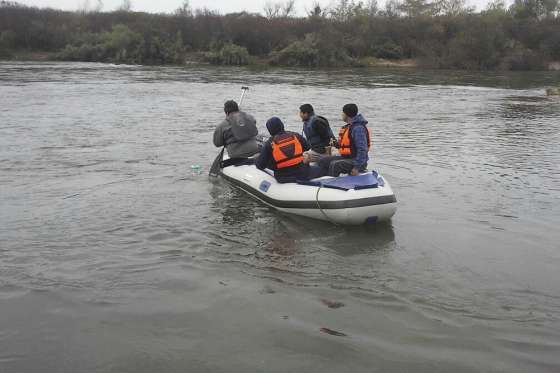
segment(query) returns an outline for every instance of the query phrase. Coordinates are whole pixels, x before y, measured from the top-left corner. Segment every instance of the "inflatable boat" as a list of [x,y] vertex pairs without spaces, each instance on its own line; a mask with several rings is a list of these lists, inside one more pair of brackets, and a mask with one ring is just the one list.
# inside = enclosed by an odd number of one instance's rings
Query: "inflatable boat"
[[346,225],[357,225],[389,220],[395,214],[397,206],[396,198],[388,182],[374,170],[357,176],[324,177],[304,182],[280,184],[276,181],[271,170],[262,171],[250,164],[228,166],[221,169],[220,175],[236,187],[240,188],[256,199],[282,212],[328,221],[332,223]]

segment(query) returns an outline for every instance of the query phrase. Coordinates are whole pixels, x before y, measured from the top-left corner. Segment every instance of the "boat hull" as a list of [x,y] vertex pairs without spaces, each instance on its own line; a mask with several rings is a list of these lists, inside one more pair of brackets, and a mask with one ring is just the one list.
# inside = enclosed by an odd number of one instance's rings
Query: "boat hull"
[[344,225],[358,225],[389,220],[395,214],[397,207],[396,198],[389,184],[382,176],[378,175],[380,182],[378,187],[371,188],[343,190],[314,185],[304,185],[295,183],[279,184],[270,173],[259,170],[254,165],[243,165],[241,166],[232,166],[222,169],[221,176],[235,186],[243,190],[253,197],[273,208],[283,212]]

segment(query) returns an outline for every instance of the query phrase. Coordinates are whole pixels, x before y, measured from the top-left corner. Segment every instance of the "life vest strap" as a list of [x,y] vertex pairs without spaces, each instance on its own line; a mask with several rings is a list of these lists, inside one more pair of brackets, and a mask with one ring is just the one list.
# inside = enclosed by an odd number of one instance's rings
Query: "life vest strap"
[[289,167],[293,167],[303,163],[304,159],[303,155],[298,157],[289,159],[288,160],[277,163],[277,168],[280,169],[286,168]]

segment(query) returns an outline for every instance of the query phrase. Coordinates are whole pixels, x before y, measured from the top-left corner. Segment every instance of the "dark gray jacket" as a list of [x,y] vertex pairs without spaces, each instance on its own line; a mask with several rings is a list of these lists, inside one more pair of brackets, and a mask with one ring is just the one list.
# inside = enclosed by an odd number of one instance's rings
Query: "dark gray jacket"
[[256,140],[258,132],[256,125],[256,121],[254,117],[244,112],[235,112],[227,115],[226,119],[220,123],[214,132],[213,141],[216,147],[226,146],[227,151],[230,158],[246,158],[258,153],[259,149]]

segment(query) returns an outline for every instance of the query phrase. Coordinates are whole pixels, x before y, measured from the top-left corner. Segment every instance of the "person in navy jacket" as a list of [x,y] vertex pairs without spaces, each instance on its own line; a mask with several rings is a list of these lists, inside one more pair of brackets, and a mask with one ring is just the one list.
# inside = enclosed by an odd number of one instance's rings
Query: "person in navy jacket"
[[305,152],[306,163],[317,162],[322,158],[330,155],[330,149],[331,141],[334,140],[334,136],[332,132],[327,119],[321,116],[315,114],[313,106],[310,104],[305,104],[300,106],[300,111],[299,115],[303,123],[303,133],[310,146],[311,149]]

